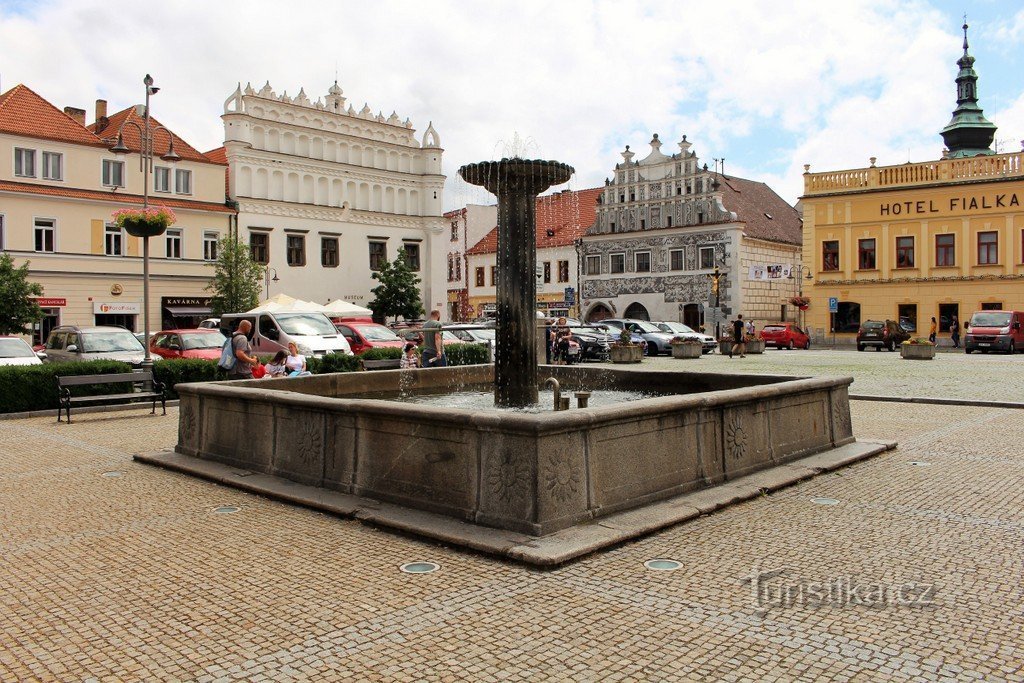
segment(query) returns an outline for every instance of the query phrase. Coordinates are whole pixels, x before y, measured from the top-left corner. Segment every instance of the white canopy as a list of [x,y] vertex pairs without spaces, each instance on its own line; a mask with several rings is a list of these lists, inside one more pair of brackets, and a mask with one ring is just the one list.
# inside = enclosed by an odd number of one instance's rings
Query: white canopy
[[372,310],[338,299],[326,305],[294,298],[284,294],[278,294],[263,302],[258,307],[246,312],[251,314],[281,312],[319,312],[329,316],[337,317],[342,316],[352,317],[357,316],[372,316]]
[[340,316],[372,316],[372,310],[362,307],[352,303],[337,299],[324,306],[324,312],[329,315]]

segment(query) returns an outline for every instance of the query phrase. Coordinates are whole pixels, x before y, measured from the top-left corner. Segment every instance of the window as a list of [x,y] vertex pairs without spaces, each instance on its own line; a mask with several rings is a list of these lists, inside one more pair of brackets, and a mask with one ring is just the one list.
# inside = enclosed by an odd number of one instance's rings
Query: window
[[601,257],[597,255],[586,256],[586,271],[587,275],[599,275],[601,267]]
[[461,282],[462,278],[461,268],[462,264],[462,258],[461,254],[456,253],[455,256],[455,280]]
[[899,304],[897,308],[898,318],[898,324],[906,331],[914,334],[917,330],[917,304]]
[[876,268],[876,258],[875,239],[870,238],[868,239],[862,239],[858,240],[858,268],[861,270],[872,270]]
[[458,221],[452,221],[450,225],[451,231],[450,237],[450,241],[458,241]]
[[206,231],[208,232],[204,232],[203,243],[203,248],[204,260],[209,261],[216,261],[218,256],[218,232]]
[[936,251],[936,266],[955,266],[955,234],[938,234],[935,239]]
[[124,162],[104,159],[102,162],[102,185],[110,187],[124,187]]
[[166,252],[166,258],[171,259],[182,259],[182,230],[179,228],[168,228],[165,234]]
[[1002,302],[982,302],[981,305],[981,310],[997,310],[995,311],[1003,310],[1003,306]]
[[833,332],[840,332],[855,333],[859,330],[861,316],[859,303],[853,302],[846,302],[840,301],[838,304],[838,310],[833,316]]
[[370,269],[375,271],[380,270],[381,267],[386,260],[386,242],[372,241],[369,244],[369,261]]
[[15,176],[26,177],[36,177],[35,162],[35,156],[36,152],[34,149],[14,148],[14,172]]
[[543,283],[551,283],[551,262],[543,262]]
[[254,232],[250,234],[250,243],[251,257],[254,262],[264,265],[269,263],[269,233]]
[[994,231],[978,233],[978,265],[993,265],[998,264],[998,233]]
[[170,179],[170,168],[158,166],[154,168],[154,191],[159,192],[171,192]]
[[42,175],[43,179],[59,181],[62,180],[62,154],[54,152],[42,152]]
[[189,195],[192,194],[191,189],[191,180],[192,174],[191,170],[175,169],[175,179],[176,193]]
[[610,273],[625,273],[625,254],[621,253],[617,254],[611,254],[609,258],[610,260]]
[[897,259],[896,268],[913,268],[915,263],[914,244],[914,237],[910,236],[901,236],[896,238],[896,253]]
[[321,237],[321,263],[323,267],[337,267],[339,264],[339,239],[336,237]]
[[403,248],[410,269],[415,272],[419,272],[421,268],[420,249],[420,244],[407,242],[403,244]]
[[105,237],[104,241],[105,249],[104,253],[108,256],[122,256],[124,243],[123,232],[121,228],[115,225],[107,225],[105,229]]
[[5,250],[5,245],[4,236],[5,238],[4,229],[4,216],[0,213],[0,250]]
[[558,263],[558,283],[565,283],[569,282],[569,261],[565,260],[560,260]]
[[450,282],[454,281],[454,264],[455,260],[452,254],[448,254],[448,281]]
[[683,270],[685,266],[684,257],[684,249],[675,249],[669,251],[670,259],[670,270]]
[[939,332],[947,333],[950,332],[953,318],[959,318],[959,304],[955,303],[940,303],[938,307],[939,309]]
[[636,252],[634,255],[634,260],[635,272],[651,272],[651,252]]
[[305,235],[288,234],[286,237],[286,259],[287,265],[295,267],[306,266],[305,251]]
[[497,280],[497,266],[491,266],[491,286],[496,286]]
[[822,242],[822,271],[839,271],[839,243],[836,239]]
[[481,287],[485,286],[485,269],[482,267],[475,267],[475,284],[477,287]]
[[700,260],[699,269],[713,269],[714,267],[715,255],[713,247],[701,247],[699,251],[699,262]]
[[34,224],[34,230],[35,252],[54,252],[55,248],[55,220],[51,219],[35,219]]

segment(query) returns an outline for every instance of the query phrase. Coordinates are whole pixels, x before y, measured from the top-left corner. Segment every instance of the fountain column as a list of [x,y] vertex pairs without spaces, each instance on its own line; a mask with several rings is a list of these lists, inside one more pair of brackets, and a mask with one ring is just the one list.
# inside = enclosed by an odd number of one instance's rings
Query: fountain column
[[535,207],[537,195],[552,186],[567,182],[575,170],[570,166],[554,161],[526,160],[515,158],[467,165],[459,169],[460,176],[468,183],[482,186],[498,197],[497,293],[496,312],[495,404],[502,407],[524,407],[538,402],[536,334],[536,224]]

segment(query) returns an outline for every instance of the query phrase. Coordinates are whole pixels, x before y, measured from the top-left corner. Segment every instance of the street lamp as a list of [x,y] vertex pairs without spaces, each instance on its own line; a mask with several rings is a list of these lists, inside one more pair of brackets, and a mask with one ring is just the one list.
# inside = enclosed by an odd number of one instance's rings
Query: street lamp
[[[810,268],[801,264],[796,264],[792,269],[787,279],[796,280],[797,289],[799,298],[803,298],[803,290],[804,280],[813,280]],[[799,320],[802,329],[806,328],[804,319]],[[803,317],[798,314],[798,319]],[[794,271],[796,274],[794,277]]]
[[[269,291],[271,281],[275,282],[275,283],[280,281],[277,273],[275,269],[268,266],[265,269],[265,276],[266,296],[268,300],[270,298]],[[272,279],[269,272],[273,271],[273,277]]]
[[[153,146],[155,134],[162,129],[168,135],[169,143],[167,152],[159,157],[163,160],[172,163],[180,160],[180,156],[175,153],[173,147],[173,135],[165,128],[159,124],[153,125],[150,119],[149,97],[159,91],[150,75],[146,74],[144,79],[145,91],[145,102],[142,114],[143,126],[130,119],[126,119],[119,128],[116,143],[109,150],[116,155],[121,156],[131,151],[125,143],[123,137],[123,131],[126,125],[132,125],[138,130],[140,137],[140,170],[143,175],[143,209],[148,209],[148,198],[149,176],[153,171]],[[138,232],[126,226],[126,230],[130,235],[143,238],[143,283],[144,287],[143,296],[144,314],[145,355],[142,365],[143,369],[151,370],[153,364],[149,344],[149,321],[150,317],[149,298],[149,237],[158,236],[164,232],[164,227],[146,229]]]

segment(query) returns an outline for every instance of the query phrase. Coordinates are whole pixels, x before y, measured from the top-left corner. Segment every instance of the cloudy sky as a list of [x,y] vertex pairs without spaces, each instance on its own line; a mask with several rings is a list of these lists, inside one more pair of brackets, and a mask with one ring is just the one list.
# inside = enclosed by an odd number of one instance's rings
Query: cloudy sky
[[516,135],[528,140],[528,154],[565,161],[578,169],[573,188],[601,185],[627,143],[643,157],[652,133],[659,133],[669,153],[684,133],[705,162],[724,157],[726,173],[766,181],[790,202],[800,196],[804,163],[816,170],[862,167],[875,155],[880,165],[936,159],[941,151],[940,131],[955,105],[955,62],[961,52],[962,13],[967,11],[983,109],[999,127],[996,138],[1003,151],[1019,151],[1024,132],[1024,5],[1016,0],[848,0],[842,4],[817,0],[693,2],[689,0],[442,1],[246,0],[135,2],[112,0],[0,0],[0,90],[23,82],[57,105],[92,109],[95,98],[108,98],[113,112],[141,100],[143,74],[150,72],[162,90],[153,104],[154,115],[202,151],[222,144],[222,104],[240,80],[295,95],[302,86],[313,99],[324,94],[336,75],[350,103],[410,118],[420,133],[432,119],[445,148],[446,209],[483,198],[454,180],[461,164],[499,157]]

